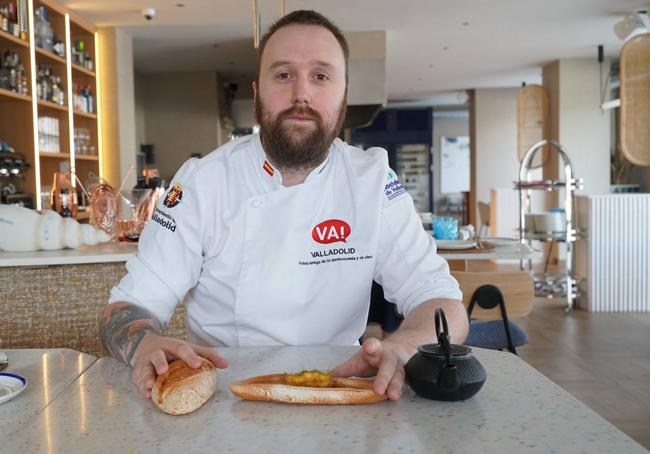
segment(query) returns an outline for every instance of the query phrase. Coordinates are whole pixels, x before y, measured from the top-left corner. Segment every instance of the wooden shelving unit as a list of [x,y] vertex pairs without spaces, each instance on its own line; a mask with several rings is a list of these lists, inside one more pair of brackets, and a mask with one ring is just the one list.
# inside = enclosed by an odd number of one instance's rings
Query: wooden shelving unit
[[[46,208],[48,192],[53,180],[53,173],[72,168],[83,182],[90,173],[100,176],[100,122],[97,114],[98,78],[97,32],[95,27],[52,0],[28,0],[29,32],[27,41],[0,30],[0,52],[11,50],[17,53],[25,69],[29,92],[26,96],[0,88],[0,139],[4,140],[26,159],[30,166],[19,184],[26,193],[33,194],[35,208]],[[65,55],[61,56],[35,46],[34,26],[36,22],[35,11],[42,6],[47,10],[51,26],[56,36],[65,43]],[[64,105],[37,98],[37,76],[40,64],[49,67],[52,73],[60,79],[65,99]],[[42,150],[39,141],[38,120],[42,117],[50,117],[59,121],[58,147]],[[93,101],[92,112],[83,112],[76,108],[73,101],[73,91],[75,87],[88,87],[92,91]],[[83,42],[92,65],[87,68],[73,61],[73,48],[79,40]],[[78,127],[82,129],[87,142],[84,150],[75,150],[75,131]],[[56,153],[50,152],[53,148],[61,151]]]
[[42,49],[38,47],[33,48],[39,57],[44,57],[45,62],[52,64],[57,64],[55,63],[61,64],[65,66],[67,64],[66,59],[55,54],[49,51]]
[[66,153],[58,153],[41,151],[39,154],[40,158],[53,158],[66,159],[70,159],[70,154]]
[[40,107],[58,110],[65,112],[69,111],[67,105],[62,105],[48,101],[40,99],[39,100],[38,98],[37,103]]
[[13,42],[15,44],[22,46],[26,48],[29,48],[29,42],[26,41],[18,37],[16,37],[2,30],[0,30],[0,42],[5,41]]
[[77,116],[91,119],[95,120],[97,119],[97,115],[93,113],[88,113],[76,110],[74,111],[74,115],[78,115]]
[[12,91],[0,88],[0,101],[1,103],[3,97],[16,99],[18,100],[22,100],[31,103],[31,96],[27,95],[25,95],[13,92]]

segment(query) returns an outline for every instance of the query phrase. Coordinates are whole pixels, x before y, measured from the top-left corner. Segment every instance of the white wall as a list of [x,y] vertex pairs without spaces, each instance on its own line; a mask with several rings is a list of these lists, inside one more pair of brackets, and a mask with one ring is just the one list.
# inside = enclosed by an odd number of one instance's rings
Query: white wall
[[[132,36],[124,29],[112,27],[101,27],[99,31],[99,38],[101,61],[100,77],[102,81],[101,91],[103,136],[102,140],[104,156],[101,162],[103,175],[113,185],[118,188],[128,173],[131,166],[135,166],[136,151],[135,120],[135,107],[133,53]],[[125,187],[134,186],[137,177],[133,171],[126,181]]]
[[[476,118],[476,201],[490,203],[490,188],[513,188],[513,181],[518,180],[519,162],[517,155],[517,107],[516,100],[518,88],[495,88],[491,89],[479,89],[475,90]],[[512,210],[518,210],[517,206]],[[476,219],[479,219],[478,212]]]
[[[600,108],[600,68],[596,58],[560,60],[559,65],[559,143],[566,148],[575,170],[576,177],[584,179],[584,190],[578,193],[594,195],[609,193],[610,178],[611,110],[603,112]],[[604,73],[609,69],[609,62],[606,62]]]
[[142,75],[144,90],[144,111],[146,142],[154,145],[155,167],[159,169],[161,176],[169,182],[180,166],[194,153],[206,154],[218,147],[220,140],[219,114],[217,88],[217,75],[213,72],[184,72],[182,73],[148,74]]
[[145,115],[146,111],[145,106],[145,79],[143,75],[136,71],[134,75],[135,106],[135,132],[137,149],[139,150],[139,146],[146,143],[146,124]]
[[236,127],[245,128],[251,128],[256,122],[254,111],[254,102],[252,98],[250,99],[243,98],[245,99],[233,99],[231,106],[231,113],[233,122]]

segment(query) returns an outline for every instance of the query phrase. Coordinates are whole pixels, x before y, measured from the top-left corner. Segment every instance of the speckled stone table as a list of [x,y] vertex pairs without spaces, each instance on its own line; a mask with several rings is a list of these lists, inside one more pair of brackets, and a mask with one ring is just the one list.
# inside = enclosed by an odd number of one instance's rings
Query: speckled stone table
[[368,453],[449,452],[533,452],[608,453],[647,452],[642,447],[513,354],[477,349],[477,355],[488,372],[488,381],[478,395],[464,402],[448,403],[430,401],[416,397],[409,389],[400,401],[356,406],[296,406],[239,400],[228,392],[228,383],[253,375],[315,368],[330,369],[357,350],[351,347],[286,347],[280,348],[246,349],[226,348],[219,350],[231,363],[229,369],[219,372],[218,389],[214,397],[199,410],[186,416],[169,416],[158,411],[150,401],[139,398],[126,366],[111,358],[100,359],[53,403],[45,409],[31,425],[5,447],[10,452],[248,452]]
[[18,374],[28,379],[28,386],[24,391],[13,399],[0,405],[0,440],[4,442],[26,428],[37,415],[49,405],[89,367],[96,361],[96,357],[68,349],[26,349],[22,350],[2,349],[7,354],[9,362],[8,366],[3,372]]

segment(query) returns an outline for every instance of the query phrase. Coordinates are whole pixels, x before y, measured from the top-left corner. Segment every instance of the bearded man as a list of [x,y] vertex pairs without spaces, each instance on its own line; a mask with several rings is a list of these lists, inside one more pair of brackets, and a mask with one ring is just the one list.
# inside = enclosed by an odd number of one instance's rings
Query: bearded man
[[[133,367],[132,378],[143,396],[149,397],[157,375],[166,372],[170,360],[178,358],[197,368],[203,356],[222,369],[229,364],[213,346],[322,345],[356,345],[366,327],[372,281],[382,284],[386,299],[394,303],[405,318],[399,330],[385,340],[367,339],[355,355],[332,371],[335,376],[376,376],[374,390],[396,400],[401,396],[404,384],[404,365],[420,344],[435,342],[434,313],[440,306],[446,313],[454,343],[462,343],[469,327],[457,282],[450,276],[447,263],[437,255],[433,239],[424,231],[411,199],[389,166],[385,149],[362,150],[348,145],[337,138],[345,119],[349,47],[339,28],[315,11],[295,11],[273,24],[260,43],[257,78],[253,85],[256,116],[261,132],[229,143],[200,159],[190,159],[179,170],[140,239],[138,254],[127,261],[128,274],[114,287],[102,321],[102,340],[113,355]],[[188,342],[159,335],[160,326],[168,322],[179,300],[187,301]]]

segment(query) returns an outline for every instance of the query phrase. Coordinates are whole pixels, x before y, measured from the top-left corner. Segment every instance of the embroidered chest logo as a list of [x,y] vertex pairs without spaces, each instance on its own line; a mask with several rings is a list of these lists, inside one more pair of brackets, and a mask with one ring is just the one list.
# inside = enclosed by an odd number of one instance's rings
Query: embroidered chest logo
[[274,170],[268,162],[268,161],[265,160],[263,165],[263,169],[271,176],[275,175],[274,174]]
[[312,236],[313,240],[322,244],[329,244],[337,242],[341,242],[346,243],[346,239],[351,233],[351,227],[347,222],[336,219],[332,219],[321,222],[312,229]]
[[178,205],[182,198],[183,193],[181,184],[175,184],[169,191],[164,200],[163,205],[168,208],[172,208]]

